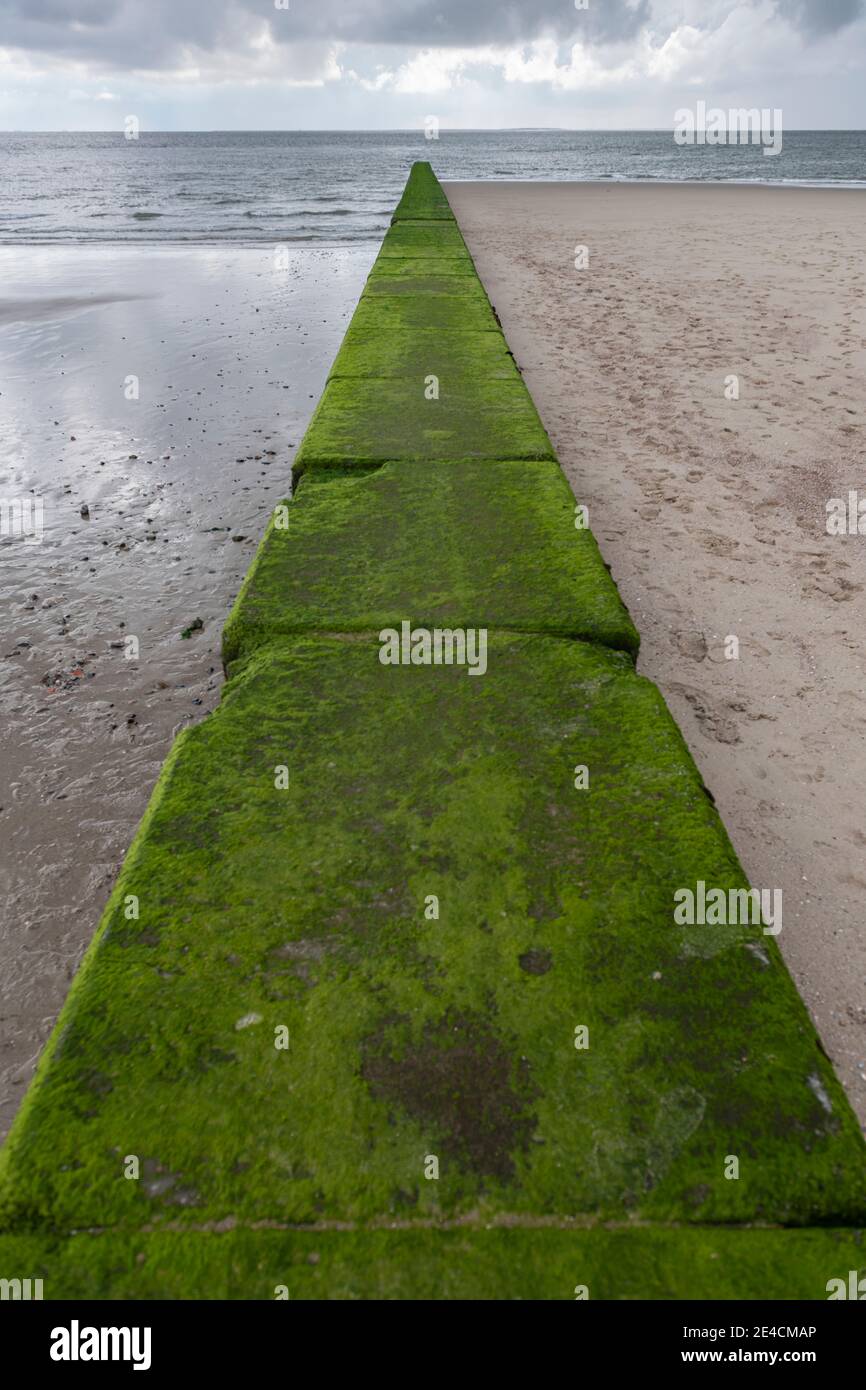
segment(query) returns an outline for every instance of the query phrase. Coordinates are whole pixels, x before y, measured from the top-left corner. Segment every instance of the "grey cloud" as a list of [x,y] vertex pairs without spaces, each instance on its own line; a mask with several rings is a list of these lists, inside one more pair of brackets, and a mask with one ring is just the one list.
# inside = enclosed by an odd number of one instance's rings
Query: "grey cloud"
[[309,21],[319,37],[327,33],[355,41],[422,45],[467,46],[474,44],[506,44],[551,35],[563,41],[581,38],[594,44],[630,39],[649,18],[652,0],[590,0],[589,9],[577,11],[572,0],[438,0],[360,0],[345,5],[342,0],[324,0]]
[[287,44],[318,40],[376,44],[460,46],[511,44],[549,35],[565,43],[580,38],[594,45],[631,39],[650,18],[651,0],[591,0],[587,10],[576,10],[573,0],[290,0],[289,10],[276,10],[272,0],[0,0],[0,45],[127,68],[167,66],[186,44],[208,51],[242,52],[263,23],[268,23],[276,41]]
[[864,0],[777,0],[777,8],[780,14],[790,20],[807,34],[820,35],[833,33],[845,27],[864,13]]
[[231,36],[231,12],[238,12],[230,0],[121,0],[0,0],[0,46],[99,64],[111,64],[122,68],[163,66],[186,43],[213,50]]
[[[99,69],[170,68],[189,46],[220,57],[230,65],[232,57],[254,59],[251,43],[266,23],[285,52],[286,65],[295,75],[304,63],[304,44],[334,42],[404,47],[437,46],[511,45],[549,35],[564,44],[580,39],[594,45],[632,40],[653,18],[653,9],[664,14],[656,40],[685,19],[697,24],[694,7],[663,0],[589,0],[588,10],[576,10],[574,0],[290,0],[290,9],[276,9],[273,0],[0,0],[0,47],[84,61]],[[844,28],[864,12],[866,0],[775,0],[777,14],[808,36],[823,36]],[[709,7],[717,22],[725,8],[721,0]],[[738,0],[726,0],[731,10]]]

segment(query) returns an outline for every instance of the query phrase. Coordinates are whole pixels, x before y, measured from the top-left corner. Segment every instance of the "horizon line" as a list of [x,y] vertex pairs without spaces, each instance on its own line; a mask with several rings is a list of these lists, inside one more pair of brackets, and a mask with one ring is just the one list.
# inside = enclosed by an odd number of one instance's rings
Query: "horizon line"
[[[423,137],[425,128],[421,125],[406,127],[229,127],[165,128],[153,127],[140,130],[140,134],[335,134],[360,135],[410,134]],[[641,134],[646,133],[669,134],[674,127],[662,126],[587,127],[552,126],[474,127],[439,126],[443,134],[536,133],[617,134]],[[45,134],[124,134],[121,124],[116,128],[81,128],[29,129],[14,127],[0,127],[0,134],[40,135]],[[866,133],[866,127],[807,126],[803,127],[785,127],[787,133],[836,133],[857,134]]]

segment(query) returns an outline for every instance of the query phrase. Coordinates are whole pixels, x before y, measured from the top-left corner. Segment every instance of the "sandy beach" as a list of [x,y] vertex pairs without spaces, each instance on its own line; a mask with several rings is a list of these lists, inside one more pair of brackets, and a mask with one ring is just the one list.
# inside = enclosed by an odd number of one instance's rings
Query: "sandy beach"
[[[642,637],[639,669],[659,684],[701,769],[754,887],[783,890],[784,924],[778,941],[862,1124],[866,1123],[866,729],[863,633],[866,620],[866,536],[826,534],[828,500],[866,494],[863,447],[866,418],[866,202],[861,191],[760,187],[494,183],[449,183],[446,190],[525,379]],[[579,245],[589,253],[585,269],[574,268]]]
[[12,535],[0,536],[0,762],[4,775],[0,796],[2,925],[0,929],[0,1137],[7,1131],[99,916],[176,731],[213,709],[222,681],[220,630],[273,505],[290,487],[290,465],[373,258],[374,248],[292,250],[284,269],[275,269],[272,248],[102,247],[0,249],[0,385],[3,425],[4,496],[42,498],[45,530],[38,545]]

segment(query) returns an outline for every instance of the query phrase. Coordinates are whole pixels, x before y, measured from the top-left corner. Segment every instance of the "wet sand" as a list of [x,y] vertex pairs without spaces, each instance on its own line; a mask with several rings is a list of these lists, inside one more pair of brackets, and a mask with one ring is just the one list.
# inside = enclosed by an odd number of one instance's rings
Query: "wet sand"
[[[754,887],[783,889],[784,917],[779,943],[862,1124],[866,1124],[866,790],[866,536],[826,534],[826,502],[856,488],[865,499],[866,349],[866,195],[858,191],[701,186],[446,184],[450,200],[531,392],[642,636],[640,670],[659,684],[690,745]],[[726,377],[739,376],[739,400],[725,399]],[[589,266],[575,270],[575,247],[588,247]],[[739,659],[725,655],[731,635],[739,639]]]
[[[20,535],[0,536],[0,1097],[0,1137],[7,1131],[100,913],[175,733],[213,708],[221,685],[220,629],[274,504],[289,489],[290,465],[377,248],[292,250],[286,270],[275,269],[271,248],[140,248],[102,247],[0,249],[0,442],[3,460],[2,499],[41,497],[45,513],[42,542],[30,544]],[[197,618],[204,626],[182,638]]]

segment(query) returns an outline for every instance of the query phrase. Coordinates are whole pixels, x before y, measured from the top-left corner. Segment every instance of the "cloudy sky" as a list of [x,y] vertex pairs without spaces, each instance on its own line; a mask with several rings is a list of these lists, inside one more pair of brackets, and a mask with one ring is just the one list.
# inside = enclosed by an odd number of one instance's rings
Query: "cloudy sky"
[[671,128],[674,110],[703,98],[711,105],[782,107],[786,128],[866,128],[866,0],[0,0],[0,129],[118,129],[128,113],[138,115],[144,130],[413,128],[435,114],[445,127]]

